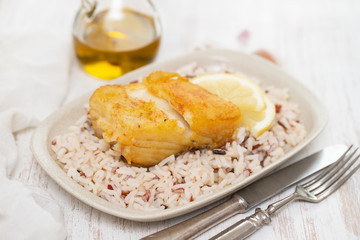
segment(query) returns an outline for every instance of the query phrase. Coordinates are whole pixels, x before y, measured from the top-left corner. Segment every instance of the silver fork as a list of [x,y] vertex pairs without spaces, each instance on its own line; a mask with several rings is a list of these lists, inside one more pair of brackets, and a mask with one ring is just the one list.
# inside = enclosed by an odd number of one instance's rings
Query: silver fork
[[321,172],[318,176],[304,184],[296,186],[296,189],[294,193],[268,206],[267,210],[263,210],[259,208],[256,209],[254,214],[238,222],[211,238],[211,240],[222,240],[243,239],[249,236],[258,230],[262,225],[271,223],[271,217],[281,209],[293,201],[299,200],[317,203],[323,200],[335,191],[357,171],[360,167],[360,163],[351,169],[350,169],[359,158],[360,154],[354,156],[358,149],[358,148],[351,152],[352,146],[350,146],[342,156],[337,161]]

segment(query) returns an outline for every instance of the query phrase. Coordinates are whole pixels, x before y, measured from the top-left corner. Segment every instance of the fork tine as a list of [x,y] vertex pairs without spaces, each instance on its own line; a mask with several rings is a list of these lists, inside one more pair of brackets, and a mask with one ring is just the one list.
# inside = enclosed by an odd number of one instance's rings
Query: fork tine
[[[339,181],[334,184],[324,191],[318,196],[317,196],[320,202],[321,201],[327,197],[335,191],[341,186],[360,168],[360,164],[359,164],[354,168],[353,168],[351,172],[350,172]],[[358,155],[357,159],[359,157]]]
[[348,153],[353,146],[352,144],[337,161],[331,165],[325,170],[315,178],[304,184],[301,186],[305,188],[312,185],[316,183],[326,175],[334,169],[337,167],[335,166],[340,166],[339,163],[342,162],[347,153]]
[[[323,182],[323,184],[317,188],[310,190],[314,193],[313,194],[317,195],[324,191],[329,187],[332,185],[345,174],[347,170],[349,170],[354,163],[359,159],[360,155],[359,153],[345,168],[345,162],[342,169],[331,176],[330,175],[331,180],[326,182]],[[354,155],[352,154],[350,158]]]

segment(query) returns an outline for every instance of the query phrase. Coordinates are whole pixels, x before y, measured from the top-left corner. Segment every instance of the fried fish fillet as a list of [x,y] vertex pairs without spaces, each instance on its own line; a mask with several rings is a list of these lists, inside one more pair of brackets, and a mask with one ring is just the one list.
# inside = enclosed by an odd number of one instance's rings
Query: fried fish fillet
[[103,137],[106,142],[115,143],[115,149],[122,154],[129,164],[135,164],[145,166],[155,165],[168,156],[179,153],[187,149],[205,147],[217,147],[222,145],[231,138],[234,132],[240,124],[241,118],[240,110],[235,105],[212,94],[176,74],[163,72],[154,72],[144,79],[144,83],[131,84],[126,86],[118,85],[110,85],[101,87],[94,92],[89,101],[90,105],[89,115],[91,116],[92,126],[100,137]]
[[[171,112],[166,113],[157,106],[155,101],[147,101],[131,96],[131,94],[141,96],[142,92],[146,94],[146,88],[140,84],[135,84],[126,86],[117,85],[101,87],[95,91],[90,100],[90,109],[89,113],[92,119],[92,125],[96,132],[103,137],[106,142],[116,142],[115,149],[121,152],[125,159],[130,163],[135,163],[146,166],[154,165],[166,157],[183,150],[190,144],[189,139],[184,137],[186,129],[177,119],[173,117]],[[160,103],[162,99],[158,99]]]
[[209,138],[212,140],[211,147],[216,147],[224,145],[226,141],[230,140],[235,130],[239,127],[241,119],[241,114],[239,108],[231,102],[225,100],[197,85],[192,83],[187,78],[181,77],[179,74],[159,71],[151,74],[146,78],[142,80],[149,92],[156,96],[164,99],[170,103],[184,118],[194,132],[201,136]]

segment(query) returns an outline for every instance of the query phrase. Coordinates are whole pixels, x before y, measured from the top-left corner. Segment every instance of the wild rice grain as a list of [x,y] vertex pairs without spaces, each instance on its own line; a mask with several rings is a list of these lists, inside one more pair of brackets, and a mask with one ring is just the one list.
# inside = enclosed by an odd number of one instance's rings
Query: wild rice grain
[[221,149],[214,149],[212,150],[213,154],[224,155],[226,154],[226,151]]

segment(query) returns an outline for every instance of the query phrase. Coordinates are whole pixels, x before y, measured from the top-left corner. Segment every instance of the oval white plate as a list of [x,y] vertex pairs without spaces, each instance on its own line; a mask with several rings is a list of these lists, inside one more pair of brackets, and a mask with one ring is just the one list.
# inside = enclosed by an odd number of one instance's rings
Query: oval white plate
[[206,50],[208,51],[197,52],[186,55],[161,63],[154,63],[146,66],[127,74],[116,80],[111,82],[113,84],[126,84],[142,76],[146,76],[151,72],[156,70],[175,71],[180,67],[192,62],[196,62],[201,66],[211,68],[215,68],[221,64],[225,64],[231,69],[259,79],[264,86],[271,85],[277,87],[290,89],[291,100],[299,105],[301,112],[300,120],[306,127],[307,135],[305,139],[276,162],[266,167],[261,171],[250,176],[244,180],[234,184],[218,192],[203,197],[183,206],[165,210],[160,210],[142,211],[123,208],[116,204],[108,202],[98,197],[81,186],[68,176],[57,163],[55,155],[50,147],[51,140],[54,136],[68,132],[69,127],[73,125],[82,116],[87,113],[83,106],[87,103],[91,93],[81,97],[65,106],[54,113],[41,123],[35,132],[32,139],[32,150],[35,157],[44,170],[61,186],[72,195],[89,205],[101,211],[123,218],[138,221],[148,222],[162,220],[174,217],[196,210],[220,199],[242,188],[265,175],[281,165],[313,140],[322,130],[325,126],[328,118],[327,112],[323,104],[307,89],[301,84],[283,71],[275,65],[259,57],[229,50]]

